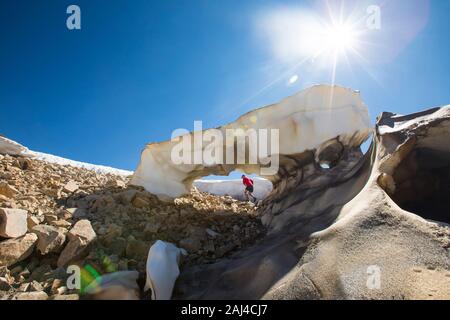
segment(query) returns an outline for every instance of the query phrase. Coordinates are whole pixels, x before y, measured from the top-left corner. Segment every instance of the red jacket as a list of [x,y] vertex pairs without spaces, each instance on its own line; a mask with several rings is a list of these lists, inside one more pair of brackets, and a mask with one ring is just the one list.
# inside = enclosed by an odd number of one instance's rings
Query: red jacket
[[244,177],[243,180],[243,184],[248,187],[249,186],[253,186],[253,180],[250,179],[246,177]]

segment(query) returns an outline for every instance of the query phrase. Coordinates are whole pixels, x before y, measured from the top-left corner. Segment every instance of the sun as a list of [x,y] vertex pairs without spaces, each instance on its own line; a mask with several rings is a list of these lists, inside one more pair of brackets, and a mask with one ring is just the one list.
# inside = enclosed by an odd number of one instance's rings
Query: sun
[[[344,2],[326,0],[325,6],[319,10],[311,10],[300,7],[282,7],[265,11],[259,15],[256,24],[258,33],[271,50],[274,57],[273,65],[280,65],[286,70],[269,81],[259,90],[243,102],[246,103],[267,90],[283,79],[287,87],[298,83],[300,79],[308,79],[303,75],[304,71],[312,74],[311,77],[315,77],[329,74],[331,86],[335,84],[338,72],[344,68],[351,71],[352,65],[356,63],[360,64],[366,61],[363,54],[367,49],[367,27],[365,23],[366,16],[362,13],[358,13],[356,8],[344,8]],[[336,6],[340,3],[340,8]],[[302,74],[301,78],[297,74]]]
[[357,32],[350,25],[346,24],[336,24],[324,27],[323,35],[322,50],[335,53],[344,53],[351,49],[354,49],[357,41]]

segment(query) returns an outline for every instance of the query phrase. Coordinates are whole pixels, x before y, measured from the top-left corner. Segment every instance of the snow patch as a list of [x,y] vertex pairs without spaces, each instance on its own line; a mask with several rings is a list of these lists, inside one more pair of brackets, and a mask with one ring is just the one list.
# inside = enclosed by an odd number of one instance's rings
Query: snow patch
[[123,170],[106,166],[93,164],[77,161],[72,160],[49,154],[38,152],[32,151],[20,144],[14,141],[0,135],[0,154],[6,154],[16,156],[22,156],[51,163],[62,165],[67,165],[79,168],[90,170],[100,174],[112,174],[116,175],[129,176],[134,173],[131,171]]
[[100,174],[111,174],[125,176],[129,176],[133,174],[133,171],[124,170],[106,166],[93,164],[77,161],[72,160],[49,154],[38,152],[30,151],[31,157],[37,160],[45,161],[51,163],[62,165],[67,165],[79,168],[90,170]]
[[5,154],[17,156],[21,155],[26,156],[29,152],[28,148],[25,147],[14,141],[0,135],[0,154]]
[[[244,200],[244,191],[245,187],[240,179],[235,179],[231,180],[196,180],[193,184],[199,191],[208,193],[220,196],[224,195],[228,195],[236,199],[240,200]],[[271,192],[273,188],[272,184],[269,180],[261,178],[252,178],[254,181],[254,190],[253,195],[258,199],[263,199]]]

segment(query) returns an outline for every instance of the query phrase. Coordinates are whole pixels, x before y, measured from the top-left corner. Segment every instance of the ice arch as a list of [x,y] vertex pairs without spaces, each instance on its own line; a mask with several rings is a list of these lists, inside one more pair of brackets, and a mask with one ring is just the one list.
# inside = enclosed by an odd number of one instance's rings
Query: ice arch
[[[360,144],[369,136],[371,126],[367,108],[361,99],[359,92],[339,86],[317,85],[289,97],[278,103],[248,112],[234,122],[218,128],[205,130],[201,132],[187,133],[177,141],[172,140],[159,143],[148,144],[141,154],[140,162],[131,180],[131,184],[142,186],[151,193],[161,197],[177,197],[189,192],[194,180],[210,175],[227,175],[232,171],[237,170],[250,174],[254,173],[270,180],[275,185],[270,197],[272,203],[287,188],[298,184],[304,176],[312,172],[311,168],[304,170],[305,165],[325,163],[332,167],[337,164],[342,156],[348,156],[346,150],[359,149]],[[195,145],[196,134],[210,135],[219,132],[226,138],[227,129],[241,130],[246,133],[250,129],[260,132],[262,130],[278,130],[279,138],[278,148],[271,144],[267,154],[258,154],[256,163],[251,164],[247,162],[243,164],[235,163],[218,163],[208,164],[195,162],[195,164],[173,163],[173,149],[179,147],[184,138],[189,142],[190,159],[196,158],[195,152],[209,152],[210,144]],[[224,144],[220,151],[224,155],[232,154],[236,156],[241,147],[245,147],[247,159],[254,144],[250,139],[245,139],[240,142],[235,139],[233,144]],[[279,159],[277,170],[268,175],[264,175],[263,169],[274,162]]]

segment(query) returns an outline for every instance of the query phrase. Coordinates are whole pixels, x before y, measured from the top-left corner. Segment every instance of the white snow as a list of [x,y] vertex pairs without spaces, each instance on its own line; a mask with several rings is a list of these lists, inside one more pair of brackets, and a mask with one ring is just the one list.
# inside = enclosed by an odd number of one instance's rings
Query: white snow
[[[232,180],[197,180],[192,184],[200,191],[205,192],[216,195],[228,195],[236,199],[240,200],[244,200],[244,191],[245,187],[240,179],[234,179]],[[261,178],[252,178],[254,182],[254,190],[253,195],[258,199],[263,199],[271,192],[273,188],[272,184],[269,180]]]
[[133,171],[129,171],[115,168],[101,165],[97,165],[83,162],[76,161],[45,153],[30,151],[30,154],[32,158],[39,160],[62,165],[67,165],[75,167],[89,170],[94,171],[97,173],[106,174],[112,174],[116,175],[129,176],[133,174]]
[[79,168],[95,171],[96,173],[129,176],[134,173],[131,171],[123,170],[106,166],[93,164],[77,161],[72,160],[49,154],[38,152],[32,151],[18,143],[14,141],[4,137],[0,136],[0,154],[5,154],[28,157],[38,160],[61,165],[67,165]]
[[144,291],[152,290],[152,300],[170,300],[175,283],[180,273],[179,266],[178,267],[181,255],[187,255],[186,251],[175,246],[174,244],[158,240],[149,250],[146,267],[147,275]]
[[14,141],[0,135],[0,154],[17,155],[25,155],[29,152],[28,148],[25,147]]

